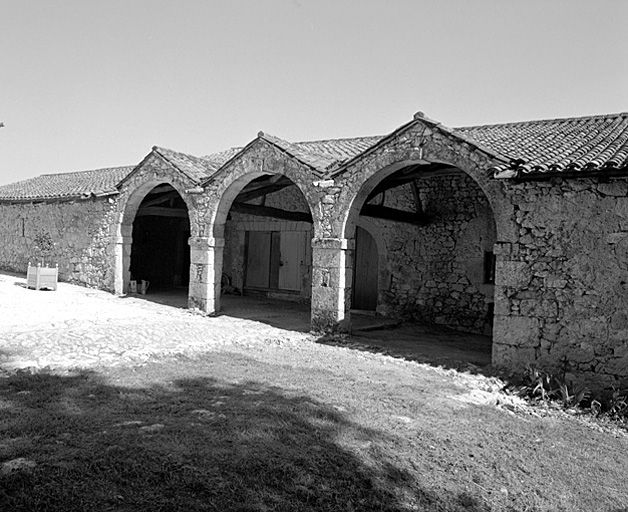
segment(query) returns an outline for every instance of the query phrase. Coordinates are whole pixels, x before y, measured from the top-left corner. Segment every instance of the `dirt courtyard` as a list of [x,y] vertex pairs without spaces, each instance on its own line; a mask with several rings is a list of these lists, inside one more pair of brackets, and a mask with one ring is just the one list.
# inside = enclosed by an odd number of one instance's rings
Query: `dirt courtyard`
[[[233,296],[223,296],[223,306],[220,315],[207,317],[187,311],[185,291],[136,295],[120,298],[102,291],[61,283],[56,291],[26,289],[24,275],[0,272],[0,368],[68,368],[144,362],[155,356],[177,354],[197,354],[219,345],[256,343],[270,338],[298,344],[302,340],[319,338],[309,333],[309,305],[270,299]],[[451,367],[484,367],[490,363],[490,337],[460,333],[443,328],[414,325],[396,325],[379,317],[353,314],[353,335],[332,342],[359,349],[372,350],[407,359]]]

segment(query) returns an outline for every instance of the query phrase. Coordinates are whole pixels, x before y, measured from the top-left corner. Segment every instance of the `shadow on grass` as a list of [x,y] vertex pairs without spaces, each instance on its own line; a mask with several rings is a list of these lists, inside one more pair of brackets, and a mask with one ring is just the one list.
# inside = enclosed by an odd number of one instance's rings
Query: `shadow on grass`
[[121,511],[200,510],[241,511],[395,511],[418,510],[453,511],[490,511],[483,500],[464,493],[458,495],[424,488],[416,475],[403,468],[375,446],[387,435],[353,424],[340,411],[304,396],[252,382],[231,383],[209,378],[191,378],[148,387],[125,387],[108,384],[98,374],[85,372],[67,376],[22,372],[0,379],[0,464],[20,457],[37,463],[35,468],[0,475],[0,510],[21,511]]

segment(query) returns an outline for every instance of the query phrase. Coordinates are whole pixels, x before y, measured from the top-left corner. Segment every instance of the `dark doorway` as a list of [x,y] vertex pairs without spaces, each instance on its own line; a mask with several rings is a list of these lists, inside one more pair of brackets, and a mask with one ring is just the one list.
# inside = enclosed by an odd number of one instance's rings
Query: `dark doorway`
[[377,307],[378,291],[379,259],[377,246],[376,242],[369,232],[362,228],[356,227],[356,241],[353,290],[352,305],[353,309],[368,311],[375,311]]
[[139,281],[149,281],[149,291],[188,287],[189,281],[190,252],[188,242],[190,230],[187,207],[179,194],[169,185],[160,185],[152,190],[143,200],[137,213],[133,226],[133,238],[131,258],[131,280]]

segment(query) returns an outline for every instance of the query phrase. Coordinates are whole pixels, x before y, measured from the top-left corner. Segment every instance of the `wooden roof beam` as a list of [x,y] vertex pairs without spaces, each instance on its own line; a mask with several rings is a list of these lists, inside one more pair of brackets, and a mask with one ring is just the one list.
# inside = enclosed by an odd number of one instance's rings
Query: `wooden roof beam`
[[366,216],[395,222],[404,223],[420,226],[426,226],[429,222],[428,217],[423,213],[410,212],[381,206],[365,204],[359,214]]
[[275,218],[277,219],[295,221],[313,223],[313,220],[311,214],[306,212],[290,211],[280,209],[271,207],[250,204],[238,202],[234,202],[231,207],[231,211],[250,215]]

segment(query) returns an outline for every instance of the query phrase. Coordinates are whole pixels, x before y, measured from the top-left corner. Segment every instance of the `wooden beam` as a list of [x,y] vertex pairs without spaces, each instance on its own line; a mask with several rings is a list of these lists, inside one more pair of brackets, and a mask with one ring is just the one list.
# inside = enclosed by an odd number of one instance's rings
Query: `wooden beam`
[[188,213],[187,209],[183,209],[160,207],[142,207],[137,211],[136,217],[147,216],[175,217],[182,218],[188,218]]
[[261,186],[251,190],[245,190],[239,194],[236,198],[238,202],[243,203],[249,201],[258,197],[267,195],[275,192],[294,184],[291,182],[287,183],[277,183],[279,184]]
[[173,190],[172,186],[168,184],[160,184],[162,185],[158,185],[151,190],[147,195],[150,195],[160,193],[169,192]]
[[422,214],[424,213],[423,210],[422,202],[420,196],[420,191],[416,180],[415,179],[412,183],[412,188],[415,201],[416,209],[417,213]]
[[234,202],[231,208],[231,211],[251,215],[275,218],[279,219],[312,223],[313,221],[312,217],[309,213],[290,211],[269,207],[238,202]]
[[367,198],[366,202],[368,202],[381,193],[387,190],[393,189],[419,179],[425,179],[435,177],[451,176],[464,174],[464,172],[454,168],[450,168],[421,170],[419,167],[406,174],[393,175],[385,179],[376,186]]
[[141,205],[141,208],[149,207],[168,202],[171,199],[179,196],[178,191],[172,191],[162,195],[159,197],[149,200],[144,200]]
[[424,226],[428,224],[429,220],[425,214],[405,211],[382,206],[365,204],[361,210],[360,214],[365,216],[403,223],[411,224],[419,226]]

